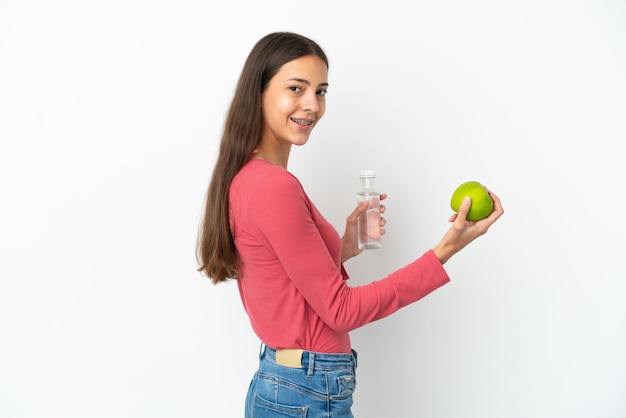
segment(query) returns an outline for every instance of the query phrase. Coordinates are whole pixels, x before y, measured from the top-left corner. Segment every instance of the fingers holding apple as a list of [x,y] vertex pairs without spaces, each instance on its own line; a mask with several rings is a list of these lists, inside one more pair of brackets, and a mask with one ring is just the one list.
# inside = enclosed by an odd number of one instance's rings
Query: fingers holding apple
[[446,233],[443,238],[433,249],[435,254],[443,264],[451,257],[481,235],[485,234],[490,227],[504,212],[499,197],[477,182],[466,182],[456,189],[451,200],[451,208],[456,212],[449,218],[453,225]]
[[[479,182],[475,181],[468,181],[458,186],[453,193],[451,198],[450,205],[451,209],[459,215],[466,214],[465,220],[469,221],[478,221],[488,217],[494,210],[494,200],[491,196],[489,190]],[[451,221],[458,217],[453,215]],[[469,201],[465,198],[470,198]]]

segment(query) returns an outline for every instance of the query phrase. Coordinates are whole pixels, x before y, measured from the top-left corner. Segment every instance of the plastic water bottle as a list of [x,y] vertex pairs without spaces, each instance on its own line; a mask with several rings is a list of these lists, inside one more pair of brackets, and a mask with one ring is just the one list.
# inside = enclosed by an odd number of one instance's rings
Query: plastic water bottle
[[371,202],[370,203],[368,210],[360,215],[358,219],[358,245],[360,250],[371,249],[376,249],[381,248],[380,219],[380,194],[376,189],[376,174],[374,170],[361,170],[359,175],[360,183],[360,188],[357,195],[357,201],[360,203],[367,201]]

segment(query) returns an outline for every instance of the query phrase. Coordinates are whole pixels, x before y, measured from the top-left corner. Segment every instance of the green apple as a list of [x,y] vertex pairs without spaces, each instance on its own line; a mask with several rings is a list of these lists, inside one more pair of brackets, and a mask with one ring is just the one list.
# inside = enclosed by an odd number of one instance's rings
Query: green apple
[[494,208],[494,202],[482,184],[476,181],[468,181],[457,187],[452,196],[450,206],[454,212],[458,212],[462,202],[468,195],[472,200],[471,206],[466,218],[468,221],[477,221],[488,217],[492,212]]

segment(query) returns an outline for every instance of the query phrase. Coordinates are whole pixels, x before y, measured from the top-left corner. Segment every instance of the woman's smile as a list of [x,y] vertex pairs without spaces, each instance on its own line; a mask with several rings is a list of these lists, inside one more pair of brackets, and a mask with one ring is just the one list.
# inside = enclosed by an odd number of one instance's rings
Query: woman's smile
[[297,124],[301,126],[308,127],[312,125],[314,121],[315,120],[309,119],[303,119],[291,118],[292,121]]

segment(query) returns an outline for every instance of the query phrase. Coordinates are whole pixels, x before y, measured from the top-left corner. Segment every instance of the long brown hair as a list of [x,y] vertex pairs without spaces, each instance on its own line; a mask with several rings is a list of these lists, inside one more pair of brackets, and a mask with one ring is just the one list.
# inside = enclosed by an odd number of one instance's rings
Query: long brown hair
[[261,139],[264,123],[262,107],[262,96],[269,82],[284,64],[298,58],[309,55],[316,55],[328,66],[327,57],[319,45],[306,37],[291,32],[277,32],[266,35],[257,42],[251,51],[243,67],[224,125],[217,161],[214,167],[206,198],[204,217],[198,239],[196,255],[200,266],[198,270],[216,283],[238,276],[240,265],[230,227],[228,193],[232,179],[246,163]]

